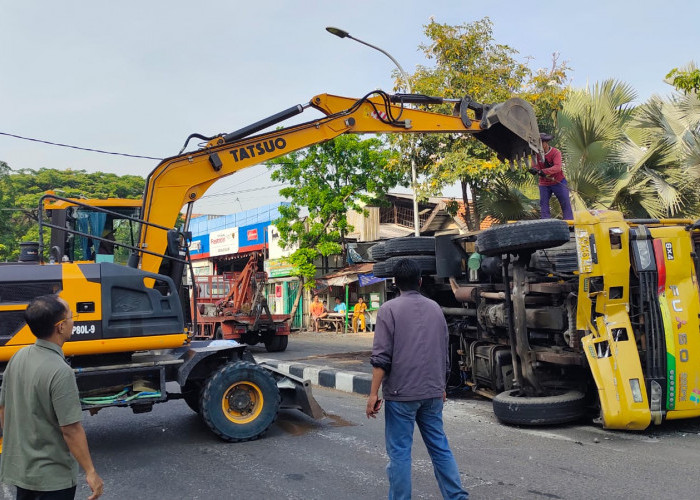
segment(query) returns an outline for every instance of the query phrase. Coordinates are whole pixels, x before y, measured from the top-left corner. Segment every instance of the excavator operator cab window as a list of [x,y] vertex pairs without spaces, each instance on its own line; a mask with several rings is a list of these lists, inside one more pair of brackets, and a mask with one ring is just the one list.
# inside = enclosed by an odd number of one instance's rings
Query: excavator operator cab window
[[140,211],[140,207],[107,207],[111,211],[119,213],[120,216],[113,215],[83,207],[74,207],[69,209],[66,218],[66,227],[73,231],[103,238],[109,241],[104,241],[74,233],[66,232],[66,238],[62,260],[76,261],[111,262],[126,265],[130,253],[128,249],[114,243],[120,243],[126,245],[134,246],[138,240],[140,224],[131,218],[138,218]]

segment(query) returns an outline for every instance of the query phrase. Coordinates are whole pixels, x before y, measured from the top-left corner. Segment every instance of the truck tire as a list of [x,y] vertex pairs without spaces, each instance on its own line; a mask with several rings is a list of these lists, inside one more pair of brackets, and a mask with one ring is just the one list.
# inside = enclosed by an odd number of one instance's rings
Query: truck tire
[[417,264],[420,270],[422,275],[436,274],[436,259],[434,255],[407,255],[405,256],[397,256],[388,258],[384,263],[385,265],[385,277],[390,277],[394,276],[394,267],[399,260],[403,259],[407,259],[411,260]]
[[273,335],[265,341],[266,352],[282,352],[286,350],[288,343],[288,335]]
[[548,249],[541,249],[535,252],[531,259],[530,266],[535,268],[552,270],[556,272],[567,273],[572,273],[578,270],[578,258],[576,242],[572,240],[561,246]]
[[435,255],[435,237],[404,237],[389,240],[385,242],[385,252],[387,257],[398,256],[421,255]]
[[583,417],[585,413],[585,395],[577,390],[563,391],[559,394],[541,397],[530,397],[520,396],[520,390],[516,389],[500,393],[493,400],[493,411],[497,418],[504,423],[516,425],[528,425],[532,426],[560,424],[575,421]]
[[485,256],[496,256],[507,253],[517,253],[521,251],[534,250],[556,247],[566,243],[570,240],[569,226],[565,221],[554,219],[533,220],[519,221],[512,224],[498,225],[485,230],[477,236],[477,245],[479,253]]
[[206,381],[202,394],[200,407],[203,420],[212,431],[223,440],[234,442],[254,440],[262,436],[276,419],[280,403],[280,395],[274,378],[263,368],[251,362],[239,361],[225,364],[211,375]]
[[387,273],[387,267],[386,262],[378,262],[373,265],[373,272],[374,276],[380,278],[385,278],[390,277],[393,275]]
[[382,243],[378,243],[369,248],[369,253],[371,258],[375,261],[381,261],[386,259],[385,244],[383,241]]

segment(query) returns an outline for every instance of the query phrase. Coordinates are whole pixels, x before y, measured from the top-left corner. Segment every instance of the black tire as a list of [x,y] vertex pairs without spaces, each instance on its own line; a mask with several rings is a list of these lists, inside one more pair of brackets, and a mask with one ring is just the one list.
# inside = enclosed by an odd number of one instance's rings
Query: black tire
[[216,340],[220,340],[224,339],[221,325],[218,325],[215,330],[214,339]]
[[479,253],[486,256],[496,256],[507,253],[517,253],[522,251],[542,249],[556,247],[566,243],[570,240],[569,226],[565,221],[554,219],[533,220],[521,221],[512,224],[498,225],[485,230],[477,236],[477,245]]
[[210,376],[205,383],[201,400],[201,414],[204,421],[211,430],[223,440],[234,442],[254,440],[262,436],[276,419],[280,403],[280,395],[274,378],[262,367],[250,362],[237,361],[225,364]]
[[378,243],[369,248],[369,253],[371,258],[375,261],[381,261],[386,259],[385,244],[383,241],[382,243]]
[[542,249],[535,252],[531,259],[530,266],[535,268],[551,270],[563,273],[572,273],[578,270],[578,258],[576,242],[572,240],[561,246],[548,249]]
[[436,259],[434,255],[413,255],[411,256],[397,256],[388,258],[385,262],[385,273],[389,276],[394,276],[394,265],[401,259],[409,259],[416,263],[420,269],[422,275],[436,274]]
[[266,352],[282,352],[286,350],[288,343],[288,335],[273,335],[265,341]]
[[530,397],[520,396],[520,391],[516,389],[500,393],[493,400],[493,412],[499,420],[507,424],[520,425],[539,426],[559,424],[576,421],[583,417],[585,413],[585,395],[578,391],[571,390],[550,396],[538,397]]
[[200,408],[201,409],[200,405],[202,390],[202,385],[196,382],[188,381],[185,385],[181,387],[181,391],[184,400],[190,409],[196,413],[201,414]]
[[373,273],[375,277],[382,278],[387,278],[392,276],[392,275],[388,273],[387,268],[386,262],[378,262],[373,265]]
[[421,255],[435,255],[435,237],[405,237],[392,239],[385,242],[385,252],[387,257],[398,256]]

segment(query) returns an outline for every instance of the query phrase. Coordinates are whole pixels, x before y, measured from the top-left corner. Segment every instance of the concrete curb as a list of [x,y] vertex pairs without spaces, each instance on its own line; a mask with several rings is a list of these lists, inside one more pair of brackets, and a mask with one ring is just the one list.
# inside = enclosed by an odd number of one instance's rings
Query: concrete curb
[[345,392],[354,393],[362,395],[369,395],[371,386],[372,376],[366,373],[340,370],[325,366],[320,366],[302,363],[286,362],[273,359],[255,358],[259,364],[266,364],[288,374],[310,380],[313,385],[321,386],[338,390]]

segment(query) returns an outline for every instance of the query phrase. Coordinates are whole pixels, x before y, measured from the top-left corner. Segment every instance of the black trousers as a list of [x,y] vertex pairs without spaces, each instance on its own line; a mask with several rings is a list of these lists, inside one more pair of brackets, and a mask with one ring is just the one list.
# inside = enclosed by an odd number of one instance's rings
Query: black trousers
[[16,500],[72,500],[75,498],[76,486],[67,489],[48,491],[40,491],[28,490],[17,486],[17,493]]

